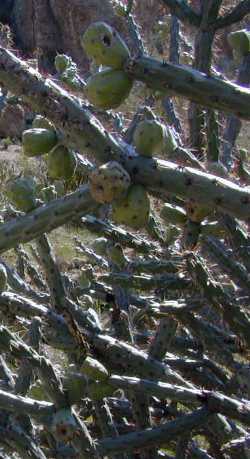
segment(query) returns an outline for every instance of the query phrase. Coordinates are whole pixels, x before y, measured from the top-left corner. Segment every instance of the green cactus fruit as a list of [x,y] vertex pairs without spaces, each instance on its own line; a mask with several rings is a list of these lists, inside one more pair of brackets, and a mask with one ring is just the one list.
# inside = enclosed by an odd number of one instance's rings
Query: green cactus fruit
[[107,69],[93,75],[87,80],[85,88],[86,96],[91,104],[101,109],[107,110],[119,107],[122,103],[128,96],[132,87],[132,81],[123,71],[119,70],[113,70]]
[[229,33],[227,37],[228,41],[230,45],[233,49],[235,51],[236,55],[243,56],[249,53],[250,51],[250,31],[243,29],[241,30]]
[[165,203],[161,210],[160,215],[161,218],[166,222],[174,225],[178,225],[182,226],[186,224],[187,217],[186,213],[184,209],[178,206],[172,205],[168,203]]
[[116,199],[118,199],[123,196],[126,192],[130,185],[130,176],[126,171],[117,161],[111,161],[95,169],[90,175],[89,180],[90,190],[91,194],[96,201],[100,203],[109,203]]
[[55,67],[58,73],[63,73],[71,65],[72,61],[72,59],[68,56],[64,54],[57,54],[54,61]]
[[135,146],[138,153],[144,156],[152,157],[153,153],[159,152],[163,144],[164,134],[164,127],[161,123],[156,120],[144,120],[137,124],[133,136],[133,142]]
[[7,272],[5,266],[2,264],[0,264],[0,294],[4,291],[6,291],[7,287]]
[[40,191],[39,196],[43,201],[47,203],[51,201],[52,200],[57,198],[57,193],[54,185],[50,185],[50,186],[42,188]]
[[107,369],[98,361],[88,356],[84,361],[80,369],[81,373],[82,373],[92,379],[101,381],[107,379],[109,375]]
[[74,152],[70,150],[66,147],[62,145],[60,145],[55,148],[49,153],[47,165],[48,169],[48,175],[53,179],[62,179],[67,180],[71,178],[74,174],[76,168],[77,162]]
[[129,189],[127,195],[124,199],[114,202],[112,206],[112,216],[114,221],[119,224],[125,224],[135,229],[139,229],[146,226],[149,218],[150,208],[150,203],[149,198],[146,191],[144,187],[140,185],[132,185]]
[[106,252],[108,240],[106,238],[102,237],[95,239],[92,244],[92,248],[94,252],[98,255],[106,257]]
[[46,154],[54,148],[58,141],[57,134],[49,129],[39,128],[33,128],[35,129],[30,129],[23,132],[22,136],[22,140],[23,150],[24,154],[29,157],[38,156]]
[[17,209],[24,212],[28,212],[32,210],[36,207],[36,184],[33,178],[29,177],[19,177],[6,183],[6,194],[12,205]]
[[32,123],[32,128],[35,129],[48,129],[53,131],[56,132],[53,123],[50,121],[45,117],[41,115],[37,115],[34,119]]
[[82,38],[81,42],[84,49],[89,58],[92,58],[97,64],[111,67],[115,69],[120,69],[123,65],[130,55],[129,49],[116,30],[104,22],[96,22],[89,25]]

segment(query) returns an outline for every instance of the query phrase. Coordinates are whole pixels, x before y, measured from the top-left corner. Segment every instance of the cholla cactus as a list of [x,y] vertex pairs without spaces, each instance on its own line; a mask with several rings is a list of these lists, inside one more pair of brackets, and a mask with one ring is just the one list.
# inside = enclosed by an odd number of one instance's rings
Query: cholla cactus
[[[30,69],[11,53],[0,48],[0,84],[22,97],[36,111],[43,110],[34,120],[32,129],[23,133],[23,148],[30,165],[43,163],[48,173],[43,183],[38,184],[30,177],[20,176],[7,183],[7,203],[0,213],[0,250],[2,254],[13,248],[18,255],[17,267],[2,257],[0,265],[0,304],[1,314],[0,339],[0,410],[0,439],[8,454],[37,458],[62,457],[132,459],[157,459],[161,457],[220,457],[225,453],[247,457],[247,434],[250,424],[249,379],[249,237],[247,230],[250,208],[249,188],[239,186],[228,170],[226,178],[222,178],[224,168],[220,161],[219,128],[211,111],[207,130],[214,135],[205,161],[201,161],[176,138],[173,130],[149,110],[138,110],[127,132],[112,133],[110,127],[110,117],[98,110],[108,129],[95,116],[96,108],[85,104],[56,83]],[[118,107],[128,96],[134,80],[141,80],[150,88],[186,96],[194,102],[250,119],[250,94],[246,89],[188,68],[142,56],[133,57],[119,34],[106,23],[91,24],[81,40],[88,55],[99,64],[110,66],[90,78],[83,93],[95,106],[107,109]],[[194,12],[190,2],[167,2],[173,13],[199,29],[200,36],[213,34],[220,26],[217,2],[205,2],[201,13]],[[74,240],[74,259],[65,264],[56,256],[49,232],[65,224],[79,234]],[[56,58],[57,71],[73,82],[76,70],[71,59],[63,55]],[[82,185],[76,190],[59,197],[58,178],[62,187],[74,179],[75,174],[80,176]],[[131,26],[133,1],[119,8]],[[220,21],[226,23],[239,14],[238,7]]]

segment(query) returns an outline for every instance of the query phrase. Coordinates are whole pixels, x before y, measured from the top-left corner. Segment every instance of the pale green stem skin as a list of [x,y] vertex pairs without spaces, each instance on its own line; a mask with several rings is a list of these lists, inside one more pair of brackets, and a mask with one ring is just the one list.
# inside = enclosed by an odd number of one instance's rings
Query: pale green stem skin
[[87,186],[82,186],[77,191],[62,198],[50,202],[49,204],[39,207],[33,211],[28,213],[24,216],[14,219],[2,225],[0,229],[0,252],[2,253],[22,242],[28,242],[49,231],[64,224],[73,218],[90,212],[97,207],[97,203],[93,199],[90,194]]
[[153,446],[158,446],[166,444],[170,440],[172,440],[182,434],[195,428],[199,428],[206,423],[210,415],[206,409],[202,409],[181,417],[174,421],[168,422],[157,428],[149,429],[142,431],[138,431],[121,436],[116,439],[109,438],[97,442],[97,448],[103,456],[115,452],[133,451],[133,449],[146,448]]
[[250,119],[250,91],[247,89],[235,84],[221,79],[217,77],[212,77],[186,66],[177,65],[167,62],[161,62],[152,58],[143,56],[127,62],[125,69],[132,78],[143,82],[149,87],[167,94],[182,96],[203,106],[222,111],[234,113],[239,117],[245,119]]
[[[41,75],[4,48],[0,48],[0,84],[15,94],[20,96],[35,110],[41,112],[54,122],[56,126],[64,132],[64,142],[79,151],[90,151],[99,160],[103,162],[113,159],[120,161],[131,175],[134,182],[142,184],[152,191],[170,192],[186,199],[193,198],[209,207],[221,210],[243,220],[248,220],[250,212],[250,192],[230,182],[214,176],[191,168],[181,168],[170,162],[147,158],[140,156],[135,157],[126,144],[119,142],[110,134],[104,128],[85,106],[49,79],[44,79]],[[231,111],[250,120],[250,91],[233,84],[215,78],[207,77],[196,71],[171,64],[164,65],[152,59],[143,57],[131,62],[127,66],[133,76],[149,83],[151,79],[156,89],[169,89],[169,85],[176,86],[175,94],[192,96],[193,100],[205,106]],[[53,227],[60,226],[58,222]]]
[[[0,437],[4,440],[4,444],[6,444],[14,451],[23,459],[46,459],[45,455],[38,445],[35,439],[28,435],[17,423],[6,428],[0,426]],[[9,457],[4,454],[4,458],[8,459]]]

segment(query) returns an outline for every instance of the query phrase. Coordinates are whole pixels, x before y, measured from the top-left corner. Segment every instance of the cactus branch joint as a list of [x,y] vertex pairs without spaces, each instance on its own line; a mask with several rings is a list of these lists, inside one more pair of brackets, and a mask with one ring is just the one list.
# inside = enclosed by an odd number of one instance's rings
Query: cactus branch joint
[[[43,114],[49,117],[64,134],[64,142],[79,151],[90,151],[96,160],[103,162],[112,159],[119,161],[131,175],[134,182],[139,183],[153,190],[173,193],[181,197],[194,198],[212,208],[221,210],[237,218],[248,221],[250,213],[250,191],[246,188],[242,188],[227,180],[190,168],[182,168],[171,162],[143,157],[128,149],[126,144],[115,139],[90,112],[87,106],[61,88],[50,79],[46,79],[40,74],[4,48],[0,48],[0,83],[13,93],[20,96],[35,110],[42,110]],[[156,80],[160,86],[166,75],[170,76],[174,82],[178,81],[178,73],[184,78],[177,91],[192,99],[192,95],[195,91],[198,98],[203,97],[204,103],[212,107],[231,110],[231,112],[245,114],[247,119],[250,117],[250,92],[236,85],[189,70],[180,66],[177,73],[175,67],[170,64],[165,65],[147,58],[142,58],[130,65],[130,71],[135,73],[135,77],[149,79],[151,70],[156,76],[151,78]],[[19,220],[19,225],[29,220],[29,231],[32,235],[32,216],[37,210]],[[8,233],[8,228],[4,225],[1,229],[1,238]],[[65,205],[68,199],[74,201],[75,193],[64,198]],[[216,101],[210,97],[210,88],[216,96]],[[55,222],[55,227],[63,223],[61,218]],[[69,219],[73,214],[75,207],[68,213]],[[10,223],[12,232],[15,227],[15,223]],[[60,201],[56,211],[60,212]],[[142,69],[149,68],[149,74]],[[42,208],[40,212],[46,212],[46,208]]]

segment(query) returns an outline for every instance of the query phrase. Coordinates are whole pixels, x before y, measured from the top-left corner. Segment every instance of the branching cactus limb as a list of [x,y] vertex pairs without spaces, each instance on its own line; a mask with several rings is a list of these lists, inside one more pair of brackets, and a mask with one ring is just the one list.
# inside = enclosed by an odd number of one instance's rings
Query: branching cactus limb
[[[15,393],[22,395],[26,395],[34,379],[34,373],[31,365],[28,360],[23,360],[20,366],[18,376],[15,382]],[[41,318],[35,317],[32,321],[30,326],[28,340],[29,344],[33,347],[35,351],[39,352],[40,343],[41,337]],[[17,419],[21,427],[27,432],[32,433],[32,424],[29,417],[25,414],[17,418]]]
[[249,119],[249,111],[246,106],[246,99],[250,99],[250,94],[248,90],[232,83],[227,83],[217,77],[208,77],[198,71],[191,68],[183,67],[168,63],[162,63],[150,57],[142,57],[131,61],[126,65],[125,69],[131,77],[143,82],[150,88],[161,91],[170,93],[173,95],[177,94],[187,98],[194,102],[199,103],[207,107],[237,114],[240,118]]
[[[104,438],[107,437],[118,437],[118,432],[114,424],[114,421],[111,413],[106,399],[101,400],[103,401],[95,401],[94,404],[95,412],[95,416],[96,416],[102,432]],[[110,456],[111,459],[127,459],[127,456],[125,454],[117,455],[115,454]]]
[[221,222],[224,227],[232,245],[238,256],[247,269],[250,270],[249,251],[250,240],[248,235],[244,229],[237,220],[227,215],[223,215],[221,218]]
[[[7,328],[1,326],[0,335],[2,348],[10,350],[16,358],[24,357],[28,358],[30,362],[39,372],[40,377],[44,381],[46,390],[51,398],[55,402],[54,411],[56,406],[58,411],[53,415],[52,426],[52,431],[56,429],[57,422],[66,423],[65,435],[68,435],[68,428],[70,432],[73,427],[73,435],[72,439],[77,448],[78,448],[80,444],[81,457],[85,459],[91,458],[90,453],[95,455],[91,457],[100,457],[95,454],[95,449],[91,438],[86,427],[74,414],[70,409],[64,407],[68,407],[68,400],[66,394],[64,394],[61,382],[54,370],[51,364],[48,360],[36,353],[33,349],[29,347],[14,335],[9,332]],[[15,396],[15,398],[12,398],[13,402],[23,406],[23,399],[26,403],[26,398],[19,398]],[[32,410],[37,411],[36,403]],[[3,402],[7,400],[2,393]],[[30,403],[31,407],[32,409],[32,403]],[[26,410],[32,415],[30,411]],[[20,404],[18,401],[20,399]],[[78,431],[78,436],[76,433]]]
[[241,286],[241,288],[246,289],[249,291],[250,287],[250,283],[249,276],[247,269],[240,263],[236,261],[232,258],[232,254],[225,246],[222,242],[211,237],[205,237],[204,240],[204,245],[212,256],[213,256],[221,267],[222,270],[228,273],[231,279],[237,284]]
[[[178,17],[172,14],[171,19],[170,34],[169,57],[169,61],[175,64],[179,64],[180,48],[180,25]],[[164,109],[170,122],[174,127],[176,131],[180,134],[182,133],[182,129],[180,121],[176,113],[175,107],[173,101],[170,97],[165,97],[162,101],[162,106]]]
[[37,443],[33,438],[28,435],[17,425],[9,425],[7,428],[0,427],[0,436],[4,439],[3,443],[8,445],[11,449],[15,451],[24,459],[30,459],[28,458],[37,459],[47,459],[44,453]]
[[152,251],[157,251],[157,245],[151,241],[147,240],[147,239],[136,234],[133,234],[115,225],[110,222],[101,220],[96,218],[91,215],[87,215],[81,218],[80,224],[81,224],[89,230],[94,233],[100,234],[112,240],[113,242],[121,244],[123,246],[128,247],[134,249],[138,252],[148,254]]
[[[30,69],[10,53],[1,48],[0,59],[3,68],[0,74],[0,82],[3,81],[6,85],[13,80],[13,85],[10,89],[14,92],[25,92],[27,102],[36,109],[44,108],[44,112],[60,127],[64,129],[65,135],[73,148],[85,150],[89,148],[101,161],[113,159],[120,161],[136,182],[155,190],[164,190],[186,197],[198,196],[200,201],[204,200],[213,207],[218,206],[228,213],[232,213],[240,218],[247,219],[248,211],[248,192],[239,188],[237,193],[237,187],[229,182],[227,186],[220,184],[221,179],[209,177],[205,174],[199,173],[200,179],[198,194],[195,185],[196,172],[189,170],[191,185],[184,172],[177,167],[164,161],[155,161],[128,155],[125,146],[117,142],[102,126],[97,120],[74,99],[62,91],[49,80],[44,81],[42,77]],[[150,78],[150,74],[156,75],[160,82],[169,67],[171,75],[171,84],[178,82],[178,72],[184,72],[186,78],[191,78],[185,74],[191,72],[192,83],[188,83],[194,88],[200,88],[197,95],[198,102],[210,106],[209,101],[214,100],[212,87],[215,87],[216,99],[222,101],[219,108],[214,102],[212,108],[226,109],[228,105],[232,111],[232,105],[242,103],[245,107],[238,107],[234,110],[239,114],[241,109],[246,112],[250,105],[250,93],[238,86],[224,82],[218,79],[208,78],[198,73],[179,67],[173,69],[171,64],[163,65],[149,58],[140,58],[138,62],[134,62],[130,69],[132,73],[139,67],[143,77]],[[35,84],[36,98],[26,96]],[[209,94],[209,100],[203,100],[206,94]],[[8,72],[8,66],[11,67],[11,76]],[[236,197],[237,206],[232,203]],[[39,106],[34,107],[34,99]],[[228,192],[233,191],[232,196],[228,196]],[[67,124],[65,124],[65,112],[67,117]],[[198,85],[193,84],[197,78]],[[217,180],[215,188],[213,180]],[[202,185],[204,189],[204,195],[201,190]],[[146,65],[150,68],[145,72]],[[39,81],[39,88],[37,84],[37,77]],[[221,99],[225,93],[225,100]],[[72,118],[69,113],[75,114]],[[16,68],[16,74],[12,74]],[[19,84],[23,80],[23,86]],[[62,110],[58,111],[59,105]],[[159,174],[161,179],[159,184]]]
[[97,203],[92,198],[88,190],[88,187],[84,186],[77,191],[65,197],[58,200],[51,201],[49,204],[42,206],[22,217],[13,220],[1,226],[2,235],[0,233],[0,239],[3,243],[0,243],[0,251],[4,252],[4,251],[16,246],[20,242],[27,242],[67,222],[70,218],[79,216],[92,210],[97,207]]
[[46,303],[46,305],[49,301],[49,296],[45,293],[38,292],[25,282],[24,281],[12,267],[5,262],[4,264],[7,274],[8,280],[8,284],[12,290],[13,290],[17,293],[23,294],[29,298],[33,299],[41,303]]
[[[223,138],[223,146],[220,158],[221,161],[230,172],[233,164],[233,150],[235,146],[239,133],[241,129],[241,122],[239,118],[235,115],[230,115],[232,116],[228,117],[226,126]],[[248,53],[243,59],[239,69],[239,72],[237,80],[237,84],[244,86],[249,86],[250,80],[249,76],[250,64],[250,53]]]
[[97,445],[99,451],[104,455],[113,452],[131,451],[135,449],[142,449],[157,445],[158,446],[162,445],[183,433],[204,425],[209,418],[209,414],[206,409],[201,409],[187,415],[183,416],[176,420],[165,424],[158,428],[148,429],[145,431],[141,431],[121,436],[114,440],[108,439],[98,441]]
[[223,317],[230,327],[232,331],[242,338],[247,344],[250,342],[249,325],[249,315],[243,308],[231,301],[230,297],[224,290],[222,286],[214,281],[213,277],[205,263],[199,257],[190,255],[188,262],[189,270],[190,274],[196,278],[196,282],[202,287],[203,293],[217,310],[223,314]]
[[200,25],[201,19],[201,15],[196,12],[190,5],[189,6],[185,0],[185,2],[177,0],[161,0],[161,2],[171,10],[172,14],[175,14],[181,21],[186,22],[191,25],[196,27]]

